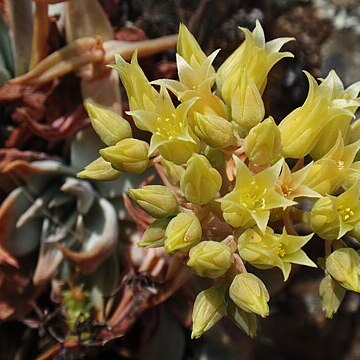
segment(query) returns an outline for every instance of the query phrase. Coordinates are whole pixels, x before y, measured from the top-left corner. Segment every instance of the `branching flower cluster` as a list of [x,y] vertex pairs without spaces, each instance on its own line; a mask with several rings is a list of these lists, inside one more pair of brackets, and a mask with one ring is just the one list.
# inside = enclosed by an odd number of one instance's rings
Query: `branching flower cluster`
[[[218,51],[206,56],[195,39],[184,25],[180,25],[176,57],[179,81],[163,79],[149,82],[138,64],[136,54],[129,64],[118,55],[113,68],[117,70],[128,95],[131,116],[136,127],[151,134],[150,143],[132,137],[132,129],[126,119],[93,103],[86,104],[93,127],[107,146],[99,152],[101,156],[79,173],[80,177],[101,180],[115,179],[123,173],[139,174],[154,165],[164,185],[146,185],[141,188],[128,190],[130,198],[148,214],[151,222],[138,245],[145,247],[164,247],[166,251],[180,257],[198,276],[213,279],[214,285],[198,294],[193,309],[193,337],[197,338],[227,314],[252,337],[256,332],[256,314],[265,317],[269,314],[269,294],[264,282],[250,270],[279,268],[286,282],[294,264],[323,268],[325,276],[320,286],[320,294],[326,315],[331,318],[339,307],[346,290],[360,292],[360,254],[350,246],[360,240],[360,163],[356,160],[360,145],[360,121],[353,121],[355,112],[360,105],[360,81],[345,89],[334,70],[318,82],[308,72],[309,91],[305,103],[276,124],[271,116],[265,118],[265,107],[262,99],[269,71],[280,59],[294,55],[279,50],[292,38],[281,38],[266,42],[261,25],[258,21],[254,30],[243,29],[246,41],[215,71],[212,63]],[[324,258],[311,260],[302,248],[310,241],[324,242]]]

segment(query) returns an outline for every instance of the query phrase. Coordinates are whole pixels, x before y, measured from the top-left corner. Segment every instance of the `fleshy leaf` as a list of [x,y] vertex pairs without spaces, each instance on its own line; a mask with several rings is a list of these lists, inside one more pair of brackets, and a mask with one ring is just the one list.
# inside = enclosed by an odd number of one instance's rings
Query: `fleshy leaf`
[[88,238],[84,241],[81,252],[74,251],[58,243],[56,245],[64,255],[67,258],[79,268],[79,270],[85,274],[89,274],[95,271],[104,260],[108,258],[113,251],[117,243],[118,235],[118,230],[117,215],[113,206],[105,198],[100,198],[98,203],[95,203],[90,211],[84,219],[85,228],[89,231]]

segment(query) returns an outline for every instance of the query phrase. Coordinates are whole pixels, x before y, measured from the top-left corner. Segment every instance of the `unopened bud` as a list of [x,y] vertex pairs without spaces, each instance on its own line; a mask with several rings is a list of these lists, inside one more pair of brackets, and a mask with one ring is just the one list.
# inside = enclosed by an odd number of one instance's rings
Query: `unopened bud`
[[176,198],[173,192],[165,186],[159,185],[148,185],[138,189],[129,189],[128,191],[131,198],[142,208],[148,213],[152,216],[156,218],[164,218],[176,215],[178,211],[179,206]]
[[246,154],[252,163],[260,166],[267,165],[271,165],[276,162],[280,158],[281,150],[281,136],[280,131],[276,125],[272,117],[269,117],[262,122],[251,129],[248,136],[244,139],[243,147]]
[[223,275],[230,267],[232,262],[232,253],[230,248],[228,245],[214,241],[203,241],[197,245],[192,248],[189,253],[189,260],[186,264],[193,269],[197,275],[204,277],[212,278],[216,278]]
[[87,165],[83,171],[77,173],[77,177],[92,180],[115,180],[121,175],[120,171],[116,170],[112,167],[110,162],[105,161],[102,157],[99,157],[88,165]]
[[321,299],[322,307],[325,312],[327,318],[332,318],[337,311],[344,297],[346,290],[335,281],[333,280],[331,276],[327,275],[320,283],[319,291]]
[[247,132],[252,128],[258,124],[263,120],[265,114],[265,110],[263,101],[260,93],[254,81],[248,76],[245,73],[241,78],[241,79],[232,96],[231,103],[231,114],[234,121],[237,122],[241,129]]
[[210,114],[205,115],[199,113],[195,113],[194,119],[195,123],[195,131],[199,138],[203,140],[207,144],[212,147],[221,149],[226,147],[232,145],[236,140],[233,123],[223,118],[216,115]]
[[139,246],[147,248],[153,248],[160,247],[164,246],[165,238],[166,238],[165,234],[166,228],[168,225],[170,221],[170,219],[157,219],[147,228],[142,237],[138,245]]
[[326,260],[326,269],[329,273],[340,285],[349,290],[357,292],[360,292],[360,256],[354,249],[350,248],[342,248],[334,251]]
[[316,201],[316,202],[313,206],[309,216],[310,221],[310,225],[314,232],[318,235],[324,239],[331,240],[339,238],[339,232],[340,224],[337,212],[335,210],[331,199],[327,197],[324,197]]
[[263,282],[259,278],[254,275],[250,273],[243,273],[235,276],[229,290],[229,294],[234,303],[246,312],[253,313],[260,315],[261,317],[265,317],[269,315],[269,307],[267,303],[269,300],[269,294]]
[[120,171],[129,173],[134,174],[140,174],[146,170],[149,162],[148,155],[149,145],[145,142],[134,138],[130,138],[119,141],[116,145],[105,148],[100,150],[100,155],[107,161],[111,162],[112,166],[116,169]]
[[171,253],[177,251],[181,251],[186,252],[201,241],[202,231],[201,225],[197,217],[192,213],[181,213],[174,217],[170,222],[166,230],[165,250]]
[[110,146],[114,145],[121,140],[132,137],[131,127],[128,121],[116,113],[110,110],[101,107],[89,102],[86,102],[85,106],[94,129],[101,139],[106,145]]
[[185,171],[184,167],[180,165],[177,165],[170,161],[163,159],[161,161],[161,165],[164,167],[166,174],[167,179],[174,185],[179,183],[180,181],[181,177]]
[[183,193],[187,200],[199,205],[204,205],[215,199],[216,195],[221,188],[222,180],[221,176],[218,171],[211,167],[210,163],[203,155],[194,154],[187,163],[187,167],[180,181],[180,186]]
[[193,338],[198,338],[205,332],[218,322],[226,313],[226,304],[224,298],[224,289],[220,286],[215,286],[205,290],[198,294],[195,300],[192,316],[193,324],[193,328],[191,336]]

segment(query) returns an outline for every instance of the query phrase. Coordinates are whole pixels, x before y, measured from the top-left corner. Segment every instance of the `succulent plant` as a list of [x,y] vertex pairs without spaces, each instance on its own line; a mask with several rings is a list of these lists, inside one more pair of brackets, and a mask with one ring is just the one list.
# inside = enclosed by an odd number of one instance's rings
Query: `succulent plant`
[[[318,83],[310,74],[306,73],[309,83],[309,94],[303,105],[292,111],[277,126],[272,118],[265,119],[265,108],[262,98],[267,82],[268,73],[280,59],[294,55],[279,50],[292,38],[280,38],[267,42],[259,21],[252,32],[244,27],[245,40],[216,71],[212,65],[218,51],[206,56],[191,33],[181,23],[177,47],[177,63],[179,80],[160,79],[150,83],[136,61],[136,53],[129,64],[120,56],[116,56],[116,69],[127,92],[130,108],[129,113],[137,127],[150,133],[147,168],[154,164],[165,185],[147,185],[139,189],[130,189],[129,194],[139,207],[154,219],[139,245],[149,248],[163,246],[167,252],[176,254],[197,274],[214,280],[214,286],[199,293],[195,303],[193,315],[193,337],[199,337],[226,314],[249,335],[254,336],[256,332],[256,315],[269,316],[269,293],[258,272],[249,272],[248,264],[260,269],[279,268],[287,281],[294,264],[317,267],[302,248],[305,244],[318,237],[325,239],[325,275],[329,274],[338,285],[359,293],[358,253],[343,240],[345,235],[358,236],[359,171],[355,157],[360,148],[360,141],[353,136],[349,143],[350,122],[360,104],[360,81],[345,89],[334,70]],[[114,169],[120,169],[127,160],[122,155],[126,147],[109,146],[100,152],[104,162],[108,161]],[[336,288],[325,284],[320,289],[324,308],[330,317],[340,305],[334,299]],[[101,138],[114,128],[104,123],[104,128],[95,128]],[[179,103],[175,106],[169,92],[176,96]],[[145,162],[146,158],[143,154],[137,161]],[[135,211],[131,211],[134,218],[138,218]],[[154,86],[160,86],[159,92]]]

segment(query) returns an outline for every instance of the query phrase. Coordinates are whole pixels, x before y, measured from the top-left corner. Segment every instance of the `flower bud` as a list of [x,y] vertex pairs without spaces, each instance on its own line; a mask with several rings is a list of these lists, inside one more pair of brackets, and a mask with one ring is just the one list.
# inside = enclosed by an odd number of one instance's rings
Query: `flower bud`
[[249,313],[245,311],[237,306],[235,304],[231,299],[227,299],[227,314],[234,323],[240,328],[245,331],[245,332],[250,338],[254,338],[257,333],[257,316],[253,313]]
[[119,115],[114,112],[96,105],[92,103],[88,102],[85,105],[85,106],[91,121],[91,123],[94,129],[104,143],[109,146],[114,145],[121,140],[132,137],[132,133],[131,128],[129,122]]
[[161,161],[161,165],[164,167],[166,174],[167,179],[174,185],[179,183],[180,181],[181,177],[185,171],[184,167],[179,165],[177,165],[170,161],[163,159]]
[[204,277],[212,278],[216,278],[223,275],[230,267],[232,262],[232,254],[231,250],[228,245],[214,241],[203,241],[197,245],[192,248],[189,253],[189,260],[186,264],[193,269],[197,275]]
[[181,165],[185,164],[191,157],[195,153],[199,152],[201,143],[199,139],[194,136],[191,141],[185,141],[177,139],[173,139],[159,146],[159,151],[163,158],[176,164],[177,165]]
[[231,99],[231,115],[233,120],[238,123],[241,129],[247,132],[253,127],[260,123],[263,119],[265,114],[265,109],[263,101],[260,94],[259,90],[252,79],[248,75],[244,74],[241,78],[238,86],[237,86]]
[[[238,120],[245,119],[244,114],[252,114],[251,118],[255,120],[252,126],[250,121],[246,121],[252,127],[262,120],[261,113],[265,110],[261,100],[261,95],[264,91],[267,81],[268,74],[272,67],[281,59],[285,57],[294,57],[291,53],[279,51],[283,45],[293,39],[287,38],[278,38],[266,43],[263,30],[260,23],[257,20],[255,29],[251,32],[247,29],[241,28],[245,34],[245,40],[238,49],[234,51],[218,69],[216,81],[218,90],[226,103],[232,106],[232,113],[241,115]],[[239,87],[239,79],[243,80],[241,85]],[[235,105],[234,102],[238,102],[240,106]],[[235,90],[237,86],[238,90]]]
[[165,234],[166,228],[168,225],[170,221],[170,219],[157,219],[147,228],[138,244],[138,246],[148,248],[153,248],[160,247],[164,246],[165,238],[166,238]]
[[248,136],[244,139],[243,147],[246,154],[252,163],[258,165],[262,166],[267,165],[271,165],[276,162],[280,158],[281,148],[281,136],[280,131],[276,125],[272,117],[269,117],[262,122],[251,129]]
[[253,313],[260,315],[261,317],[265,317],[269,315],[269,308],[267,303],[269,300],[269,294],[263,282],[259,278],[254,275],[250,273],[243,273],[235,276],[229,290],[229,294],[234,303],[246,312]]
[[199,293],[196,298],[195,301],[192,314],[193,326],[191,337],[196,338],[200,337],[202,334],[208,330],[214,325],[225,315],[226,311],[226,304],[224,299],[223,288],[219,286],[214,286]]
[[207,144],[212,147],[221,149],[226,147],[232,145],[236,140],[233,123],[228,121],[228,120],[213,114],[208,114],[206,115],[198,113],[194,113],[195,128],[195,132],[199,138],[203,140]]
[[148,159],[148,155],[149,145],[145,142],[134,138],[130,138],[119,141],[116,145],[105,148],[99,151],[101,156],[107,161],[111,162],[112,166],[116,169],[120,171],[135,174],[139,174],[145,171],[147,168],[149,160]]
[[319,292],[321,299],[322,307],[325,312],[327,318],[332,318],[337,311],[344,297],[346,290],[342,287],[328,275],[320,282]]
[[176,215],[178,211],[179,206],[176,198],[173,192],[165,186],[159,185],[148,185],[138,189],[129,189],[128,191],[131,198],[142,208],[148,213],[152,216],[156,218],[164,218]]
[[183,193],[187,200],[199,205],[203,205],[213,200],[220,189],[222,182],[221,176],[218,171],[211,167],[210,163],[203,155],[194,154],[187,163],[187,167],[180,181],[180,186]]
[[112,167],[110,162],[105,161],[102,157],[99,157],[88,165],[87,165],[83,171],[77,173],[77,177],[92,180],[115,180],[121,175],[120,171],[116,170]]
[[316,201],[316,202],[313,206],[309,216],[310,221],[310,225],[314,232],[324,239],[331,240],[339,238],[339,233],[340,223],[337,212],[335,210],[332,202],[329,197],[324,197]]
[[350,248],[342,248],[334,251],[326,260],[326,269],[329,273],[340,285],[349,290],[357,292],[360,292],[360,256],[354,249]]
[[195,245],[200,242],[202,234],[201,224],[196,216],[192,213],[180,213],[174,218],[170,222],[166,229],[166,238],[164,246],[167,252],[172,253],[178,250],[181,251],[186,252]]

